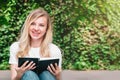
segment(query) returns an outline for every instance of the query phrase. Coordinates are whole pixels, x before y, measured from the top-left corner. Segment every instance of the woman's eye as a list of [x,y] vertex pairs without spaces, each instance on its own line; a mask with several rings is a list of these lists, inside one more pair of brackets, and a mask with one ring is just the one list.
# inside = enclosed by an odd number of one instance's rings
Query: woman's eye
[[41,24],[38,26],[45,27],[43,26],[45,25]]
[[31,23],[31,25],[35,25],[35,23]]

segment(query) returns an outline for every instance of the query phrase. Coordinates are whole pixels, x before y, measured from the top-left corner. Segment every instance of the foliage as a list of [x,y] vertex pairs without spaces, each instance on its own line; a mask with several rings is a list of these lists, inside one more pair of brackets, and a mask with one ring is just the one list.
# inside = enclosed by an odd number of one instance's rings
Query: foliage
[[[20,30],[20,29],[23,24],[26,17],[29,12],[30,11],[36,8],[41,7],[48,11],[53,21],[54,33],[53,39],[53,43],[57,44],[64,52],[63,57],[63,69],[72,69],[85,70],[89,70],[96,69],[94,70],[103,69],[120,69],[119,65],[120,61],[120,35],[119,37],[120,32],[119,25],[120,27],[119,18],[119,13],[120,11],[118,7],[120,7],[116,1],[116,0],[86,0],[52,0],[46,1],[48,0],[41,0],[39,3],[39,0],[9,0],[6,2],[0,1],[0,38],[0,64],[0,69],[8,69],[9,67],[8,63],[9,55],[9,48],[12,43],[17,40]],[[118,9],[113,9],[116,8]]]

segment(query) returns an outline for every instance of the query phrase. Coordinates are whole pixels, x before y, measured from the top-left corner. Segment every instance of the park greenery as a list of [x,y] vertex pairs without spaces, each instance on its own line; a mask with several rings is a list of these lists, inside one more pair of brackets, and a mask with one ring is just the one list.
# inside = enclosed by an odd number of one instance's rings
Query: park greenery
[[116,70],[120,69],[120,17],[120,1],[118,0],[9,0],[3,1],[5,0],[0,0],[0,69],[9,69],[9,63],[8,65],[9,57],[9,49],[10,45],[18,39],[18,35],[20,34],[20,30],[26,18],[26,17],[31,10],[41,7],[45,9],[50,15],[52,20],[53,26],[54,31],[53,42],[61,48],[63,57],[63,69],[87,70]]

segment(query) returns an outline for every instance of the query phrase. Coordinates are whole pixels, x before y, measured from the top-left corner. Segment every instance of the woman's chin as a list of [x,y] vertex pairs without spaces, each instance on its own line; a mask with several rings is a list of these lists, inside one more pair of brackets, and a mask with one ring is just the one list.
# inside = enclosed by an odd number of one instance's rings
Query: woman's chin
[[31,37],[32,40],[40,40],[42,38],[36,37]]

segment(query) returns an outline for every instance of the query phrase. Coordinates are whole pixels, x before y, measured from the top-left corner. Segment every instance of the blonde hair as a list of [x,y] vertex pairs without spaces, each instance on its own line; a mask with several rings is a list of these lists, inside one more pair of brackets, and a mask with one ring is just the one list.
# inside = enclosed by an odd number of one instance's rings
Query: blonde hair
[[21,34],[19,40],[18,39],[20,49],[19,50],[18,54],[17,52],[17,57],[23,57],[27,55],[28,55],[28,51],[30,50],[30,43],[29,28],[31,23],[38,18],[42,16],[45,16],[47,19],[47,27],[46,34],[45,34],[40,46],[40,52],[43,57],[49,57],[50,55],[49,48],[48,44],[52,42],[52,28],[49,14],[43,9],[41,8],[37,8],[39,9],[34,10],[30,13],[25,21],[25,22],[21,30]]

